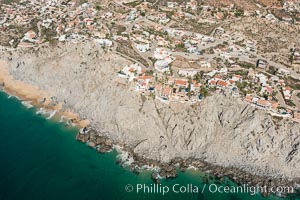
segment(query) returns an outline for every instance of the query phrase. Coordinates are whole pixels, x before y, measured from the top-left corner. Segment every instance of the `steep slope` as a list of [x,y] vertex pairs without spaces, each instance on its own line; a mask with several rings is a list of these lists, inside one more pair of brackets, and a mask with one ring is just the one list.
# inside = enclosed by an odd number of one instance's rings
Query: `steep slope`
[[63,109],[71,108],[83,117],[91,120],[93,127],[114,140],[128,145],[139,155],[148,158],[167,162],[176,157],[187,158],[198,158],[213,164],[228,167],[236,167],[256,175],[293,178],[300,177],[300,156],[299,152],[300,136],[300,128],[299,124],[286,120],[282,120],[274,123],[274,119],[262,110],[258,110],[236,98],[224,93],[217,93],[207,98],[202,102],[193,106],[181,104],[165,105],[153,99],[146,99],[130,89],[129,85],[117,77],[117,73],[128,61],[113,53],[106,53],[100,48],[88,43],[80,45],[66,45],[53,49],[46,48],[32,53],[15,52],[10,55],[2,55],[1,57],[11,59],[10,73],[17,79],[38,86],[53,96],[54,102],[65,102]]

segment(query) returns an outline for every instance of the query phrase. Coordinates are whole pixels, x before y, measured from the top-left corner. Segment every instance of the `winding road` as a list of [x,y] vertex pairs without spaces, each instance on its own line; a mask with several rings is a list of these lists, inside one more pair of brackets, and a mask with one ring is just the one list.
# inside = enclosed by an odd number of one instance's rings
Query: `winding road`
[[296,106],[298,110],[299,112],[300,110],[300,98],[297,96],[300,92],[300,90],[295,90],[292,95],[292,100],[293,102]]
[[[266,60],[269,64],[270,65],[278,69],[283,69],[287,70],[291,72],[291,77],[300,80],[300,74],[298,74],[294,71],[279,63],[274,62],[269,59],[262,56],[254,52],[248,51],[246,49],[244,53],[238,52],[231,52],[227,54],[233,58],[239,58],[240,61],[251,63],[255,65],[258,58],[259,59]],[[120,21],[117,23],[126,27],[126,31],[129,35],[130,36],[132,32],[132,29],[135,24],[143,22],[144,23],[153,26],[159,26],[163,28],[163,29],[167,29],[170,28],[169,25],[161,25],[148,19],[145,17],[141,17],[127,24],[122,21]],[[219,53],[211,54],[198,55],[194,54],[188,54],[190,53],[176,51],[171,54],[176,55],[184,57],[188,59],[198,59],[202,57],[203,59],[203,57],[210,61],[215,57],[219,57]],[[229,42],[230,43],[231,41],[225,39],[215,38],[214,37],[215,41],[214,42],[205,44],[206,45],[198,45],[200,51],[202,51],[206,49],[214,47],[225,42]],[[141,53],[135,46],[133,41],[132,43],[132,48],[141,56],[146,60],[150,68],[152,68],[153,64],[151,60],[149,59],[149,55],[152,56],[154,48],[151,49],[151,51],[145,53]],[[187,35],[193,35],[194,33],[189,31],[185,31]],[[236,45],[242,49],[244,48],[241,48],[243,47]],[[156,46],[158,45],[152,45],[152,47]],[[297,100],[298,105],[299,107],[299,103]],[[116,3],[115,0],[114,3]],[[253,56],[253,58],[250,57]]]

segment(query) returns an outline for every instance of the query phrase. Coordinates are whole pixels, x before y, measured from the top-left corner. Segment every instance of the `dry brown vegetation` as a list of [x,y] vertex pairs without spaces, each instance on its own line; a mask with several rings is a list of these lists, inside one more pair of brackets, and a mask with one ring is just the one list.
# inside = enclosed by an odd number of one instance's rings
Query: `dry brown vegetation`
[[259,53],[277,52],[278,53],[287,53],[290,47],[296,47],[300,46],[300,38],[298,37],[300,33],[300,25],[291,25],[280,23],[273,23],[265,19],[253,17],[247,17],[240,20],[233,22],[229,24],[224,27],[228,32],[234,32],[234,31],[243,33],[247,38],[257,41]]
[[273,6],[280,7],[281,5],[281,1],[277,0],[203,0],[203,2],[204,4],[213,6],[218,7],[231,5],[233,4],[238,7],[247,10],[253,10],[258,8],[257,3],[264,6],[269,7]]
[[118,52],[131,58],[135,60],[136,60],[141,63],[145,66],[149,65],[148,64],[147,61],[144,60],[132,47],[130,42],[126,41],[121,41],[117,42],[117,50],[116,48],[117,52]]
[[[228,6],[233,4],[238,7],[241,8],[248,10],[253,10],[258,8],[257,3],[266,7],[272,7],[270,6],[276,7],[280,7],[282,1],[280,0],[197,0],[198,4],[210,5],[211,6],[217,7]],[[159,3],[161,5],[166,5],[166,2],[168,2],[168,0],[160,0]],[[178,3],[186,2],[183,0],[173,0],[175,2],[180,2]],[[151,3],[157,2],[156,1],[156,0],[146,0]]]

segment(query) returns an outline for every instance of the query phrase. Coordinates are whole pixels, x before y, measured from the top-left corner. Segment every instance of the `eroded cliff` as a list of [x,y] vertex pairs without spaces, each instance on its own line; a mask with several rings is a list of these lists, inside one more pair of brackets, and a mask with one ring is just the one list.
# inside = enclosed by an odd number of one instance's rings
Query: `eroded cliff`
[[12,54],[2,53],[1,57],[10,63],[10,73],[17,79],[39,87],[53,96],[52,100],[54,104],[58,102],[64,102],[63,109],[71,109],[76,112],[82,117],[91,120],[91,125],[114,140],[128,145],[139,155],[156,160],[161,160],[167,162],[176,157],[185,158],[198,158],[213,164],[228,167],[235,167],[257,175],[275,177],[300,178],[300,156],[299,152],[300,136],[300,125],[285,119],[277,121],[264,111],[255,108],[239,99],[225,93],[216,93],[200,103],[194,105],[174,104],[167,105],[151,98],[142,98],[139,93],[131,91],[129,84],[118,78],[117,72],[129,61],[113,53],[106,51],[89,43],[77,45],[62,45],[54,49],[45,48],[34,52],[13,52]]

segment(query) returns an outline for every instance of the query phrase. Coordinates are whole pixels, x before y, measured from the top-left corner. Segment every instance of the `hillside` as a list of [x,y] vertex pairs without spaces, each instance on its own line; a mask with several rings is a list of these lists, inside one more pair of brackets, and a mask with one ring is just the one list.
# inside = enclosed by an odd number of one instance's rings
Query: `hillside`
[[[141,98],[140,94],[129,91],[128,85],[123,84],[117,75],[120,65],[128,62],[119,56],[111,53],[107,54],[100,49],[95,48],[90,44],[77,45],[73,46],[61,46],[55,49],[42,50],[38,53],[15,53],[10,57],[12,60],[9,70],[16,79],[38,86],[53,96],[57,103],[64,102],[63,109],[71,109],[79,114],[84,118],[90,119],[95,130],[111,138],[114,142],[128,145],[137,154],[149,159],[159,160],[167,162],[176,157],[200,159],[216,165],[227,167],[235,167],[257,175],[264,176],[294,178],[300,177],[300,170],[299,166],[300,160],[299,148],[300,138],[300,128],[298,124],[287,120],[281,120],[277,121],[264,111],[258,110],[242,101],[224,93],[217,93],[200,103],[191,106],[178,103],[167,105],[156,100]],[[20,65],[16,69],[17,63],[24,63]],[[2,59],[8,57],[1,55]]]

